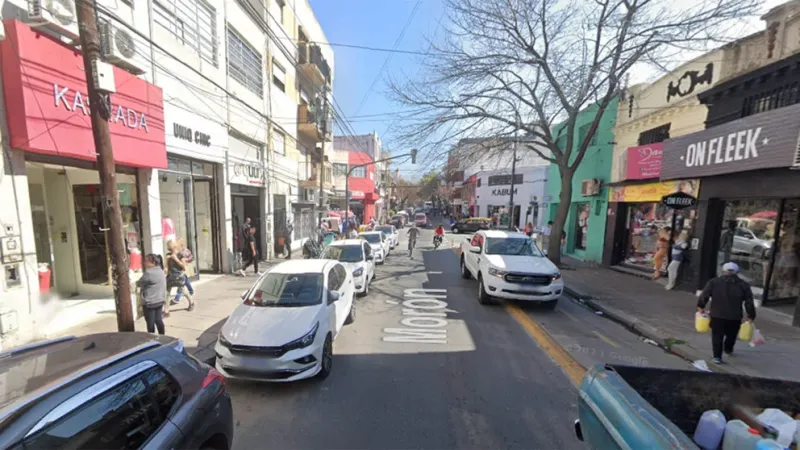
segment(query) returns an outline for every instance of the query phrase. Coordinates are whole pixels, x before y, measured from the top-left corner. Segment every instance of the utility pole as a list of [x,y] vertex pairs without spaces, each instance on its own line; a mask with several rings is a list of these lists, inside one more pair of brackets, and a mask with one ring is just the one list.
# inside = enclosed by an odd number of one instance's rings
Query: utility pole
[[328,127],[328,94],[327,87],[325,87],[322,92],[319,106],[316,108],[317,114],[321,114],[321,117],[315,117],[317,124],[322,132],[323,137],[320,152],[319,179],[319,194],[318,207],[319,207],[318,220],[316,226],[318,229],[322,220],[325,216],[323,211],[324,201],[325,159],[325,143],[329,132]]
[[519,122],[515,131],[513,145],[512,160],[511,183],[510,196],[509,209],[510,209],[508,230],[513,230],[515,225],[514,222],[514,195],[515,185],[514,180],[516,172],[517,152],[517,142],[518,138]]
[[108,120],[110,113],[110,99],[96,88],[95,63],[101,59],[101,48],[95,12],[91,2],[84,0],[77,0],[76,4],[80,38],[87,84],[87,89],[90,105],[91,122],[101,185],[101,199],[107,243],[110,256],[112,275],[111,281],[114,292],[116,306],[118,331],[134,331],[134,321],[131,300],[131,289],[128,271],[129,265],[124,241],[115,166]]

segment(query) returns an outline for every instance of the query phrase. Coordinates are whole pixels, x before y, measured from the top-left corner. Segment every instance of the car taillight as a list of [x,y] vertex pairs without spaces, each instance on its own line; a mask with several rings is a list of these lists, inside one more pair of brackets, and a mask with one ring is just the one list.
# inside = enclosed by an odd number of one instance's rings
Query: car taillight
[[213,368],[209,368],[209,370],[202,383],[202,388],[208,387],[213,381],[218,380],[224,386],[226,381],[225,377]]

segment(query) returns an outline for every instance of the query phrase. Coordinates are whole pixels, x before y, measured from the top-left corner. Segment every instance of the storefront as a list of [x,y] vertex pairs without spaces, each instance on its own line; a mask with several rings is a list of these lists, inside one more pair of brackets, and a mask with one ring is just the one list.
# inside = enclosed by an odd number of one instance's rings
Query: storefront
[[256,230],[255,237],[261,258],[267,258],[266,247],[267,243],[265,238],[267,231],[265,208],[266,200],[266,186],[267,178],[264,163],[264,144],[249,140],[240,136],[228,135],[228,144],[227,176],[231,194],[231,206],[233,237],[233,244],[235,249],[241,249],[243,245],[242,227],[248,217]]
[[219,272],[221,268],[222,230],[219,211],[221,204],[219,195],[218,174],[225,160],[225,153],[228,144],[226,127],[215,121],[201,116],[171,103],[164,103],[168,168],[158,171],[162,234],[164,252],[169,241],[182,239],[194,257],[189,264],[188,274],[194,276],[201,272]]
[[512,179],[510,170],[483,172],[476,175],[475,183],[476,203],[474,211],[474,217],[490,217],[499,226],[508,227],[510,221],[520,229],[524,228],[527,222],[532,222],[532,226],[539,227],[543,225],[544,218],[539,212],[539,203],[544,198],[547,185],[547,176],[548,166],[519,168],[514,175],[513,186],[514,201],[513,216],[510,206],[512,187]]
[[750,284],[755,296],[766,302],[795,301],[800,293],[800,173],[789,169],[796,167],[798,135],[800,131],[800,105],[792,105],[735,120],[695,133],[666,141],[661,174],[662,180],[687,175],[702,178],[703,188],[700,193],[698,237],[701,241],[690,269],[694,275],[697,289],[719,273],[724,262],[733,261],[740,265],[740,276]]
[[[6,39],[2,41],[2,67],[10,146],[13,152],[23,152],[28,186],[28,199],[23,200],[30,205],[33,233],[38,263],[47,265],[52,272],[51,285],[61,296],[90,295],[110,296],[112,292],[108,246],[108,228],[103,214],[100,178],[97,168],[82,56],[75,51],[17,21],[5,21]],[[161,89],[120,69],[114,68],[117,93],[111,95],[110,128],[126,247],[134,281],[140,275],[143,246],[142,237],[142,212],[140,208],[138,168],[166,168],[163,102]]]

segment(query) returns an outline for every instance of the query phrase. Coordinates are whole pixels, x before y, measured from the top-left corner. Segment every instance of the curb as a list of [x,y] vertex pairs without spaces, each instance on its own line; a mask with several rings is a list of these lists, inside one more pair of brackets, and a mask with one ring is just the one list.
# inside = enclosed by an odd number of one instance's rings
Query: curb
[[[564,291],[572,302],[584,303],[594,310],[601,312],[610,319],[618,323],[633,332],[656,342],[665,351],[675,355],[691,363],[698,360],[706,360],[708,355],[687,344],[671,345],[666,344],[668,339],[673,338],[657,328],[627,313],[597,301],[590,295],[565,286]],[[712,371],[731,374],[740,374],[740,372],[726,366],[714,365]]]

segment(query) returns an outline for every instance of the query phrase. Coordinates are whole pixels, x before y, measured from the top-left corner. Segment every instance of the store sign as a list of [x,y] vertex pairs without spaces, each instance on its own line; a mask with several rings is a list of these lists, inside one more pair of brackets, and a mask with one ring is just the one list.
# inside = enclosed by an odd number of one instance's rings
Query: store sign
[[800,103],[743,118],[695,133],[668,140],[664,144],[664,154],[662,164],[661,179],[673,179],[681,177],[695,177],[710,176],[750,170],[787,167],[792,166],[800,134]]
[[695,206],[697,203],[697,198],[693,196],[683,192],[676,192],[671,194],[663,196],[661,202],[663,205],[676,210],[679,210]]
[[258,186],[264,186],[266,181],[265,172],[264,168],[260,163],[238,162],[232,162],[229,166],[233,176],[230,177],[230,183]]
[[663,143],[656,143],[654,144],[646,145],[628,148],[626,152],[626,180],[636,180],[658,178],[660,174],[662,161],[663,149]]
[[673,181],[650,183],[637,185],[621,186],[614,186],[609,189],[609,202],[627,202],[631,203],[652,202],[660,202],[664,196],[677,192],[682,192],[697,197],[699,192],[699,180],[679,180]]
[[[16,20],[3,21],[7,37],[0,42],[0,53],[6,110],[12,112],[8,114],[9,144],[13,148],[40,154],[71,158],[94,162],[97,158],[89,116],[91,112],[89,98],[85,93],[86,83],[82,53]],[[117,93],[110,95],[108,102],[111,144],[115,161],[118,165],[149,168],[167,168],[167,159],[165,141],[163,94],[160,88],[119,68],[113,67]]]
[[[511,189],[509,188],[497,188],[491,190],[491,195],[494,196],[507,196],[511,195]],[[513,190],[515,196],[516,194],[517,196],[518,190],[519,189],[515,187]]]
[[[221,163],[225,163],[226,150],[230,147],[228,127],[217,121],[203,116],[168,101],[164,105],[164,112],[166,127],[166,141],[167,149],[170,154],[175,154],[191,158]],[[258,153],[248,148],[243,152],[231,152],[235,158],[241,160],[255,160],[259,158]]]
[[350,194],[350,199],[355,200],[363,200],[365,197],[365,193],[362,191],[352,191],[351,189]]
[[173,123],[173,134],[175,137],[191,143],[193,142],[204,147],[211,147],[211,136],[200,131],[193,131],[192,128],[177,123]]

